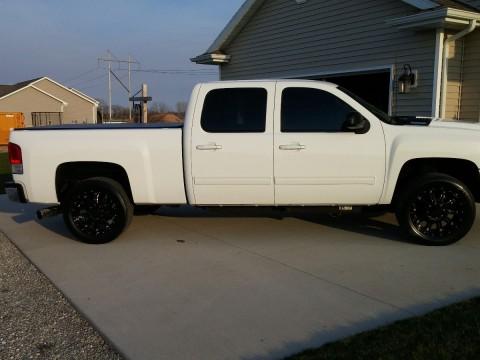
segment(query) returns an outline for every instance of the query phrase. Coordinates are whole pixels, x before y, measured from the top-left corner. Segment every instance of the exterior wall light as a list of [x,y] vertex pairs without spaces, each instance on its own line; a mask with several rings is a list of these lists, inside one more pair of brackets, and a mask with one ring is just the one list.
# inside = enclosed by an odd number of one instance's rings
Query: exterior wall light
[[405,64],[403,67],[403,73],[399,76],[398,80],[399,92],[401,94],[405,94],[410,92],[412,88],[416,88],[418,85],[418,71],[416,70],[412,70],[412,68],[410,64]]

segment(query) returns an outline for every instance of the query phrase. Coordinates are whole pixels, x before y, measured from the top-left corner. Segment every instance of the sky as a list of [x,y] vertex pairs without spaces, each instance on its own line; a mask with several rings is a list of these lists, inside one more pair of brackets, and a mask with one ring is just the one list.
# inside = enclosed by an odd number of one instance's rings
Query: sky
[[[98,63],[97,58],[106,56],[108,49],[118,59],[126,59],[131,56],[140,63],[140,69],[181,70],[196,70],[194,74],[177,74],[133,73],[132,88],[137,91],[143,82],[148,84],[153,101],[174,106],[179,101],[187,101],[195,83],[219,79],[217,66],[196,65],[190,62],[190,58],[205,52],[241,5],[244,0],[179,0],[175,1],[159,0],[137,0],[133,1],[117,0],[0,0],[0,84],[10,84],[42,76],[48,76],[68,86],[76,88],[95,98],[108,100],[108,79],[105,64]],[[113,79],[113,103],[128,106],[127,92]],[[112,69],[127,85],[128,81],[127,72],[114,65]]]

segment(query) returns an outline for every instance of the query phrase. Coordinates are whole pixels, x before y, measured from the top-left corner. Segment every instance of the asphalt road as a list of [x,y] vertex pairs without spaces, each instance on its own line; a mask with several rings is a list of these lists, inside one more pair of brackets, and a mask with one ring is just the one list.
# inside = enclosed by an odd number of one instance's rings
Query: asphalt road
[[4,197],[0,197],[0,227],[73,303],[116,347],[125,357],[132,359],[275,359],[399,319],[421,314],[444,305],[480,294],[480,226],[478,221],[470,235],[459,243],[448,247],[424,247],[403,241],[393,218],[389,216],[373,219],[345,217],[340,219],[301,215],[280,219],[277,213],[238,214],[234,213],[210,213],[186,208],[161,210],[157,215],[135,218],[127,233],[113,243],[100,246],[90,246],[73,241],[59,217],[37,223],[32,216],[36,207],[9,203]]

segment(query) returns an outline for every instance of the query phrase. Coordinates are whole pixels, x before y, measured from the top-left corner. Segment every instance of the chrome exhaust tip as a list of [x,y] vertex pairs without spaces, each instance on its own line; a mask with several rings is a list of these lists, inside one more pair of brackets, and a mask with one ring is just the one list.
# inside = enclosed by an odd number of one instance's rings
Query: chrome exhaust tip
[[60,206],[56,205],[57,206],[53,206],[38,210],[36,213],[36,216],[38,220],[43,220],[47,218],[56,216],[60,214],[61,213],[61,209]]

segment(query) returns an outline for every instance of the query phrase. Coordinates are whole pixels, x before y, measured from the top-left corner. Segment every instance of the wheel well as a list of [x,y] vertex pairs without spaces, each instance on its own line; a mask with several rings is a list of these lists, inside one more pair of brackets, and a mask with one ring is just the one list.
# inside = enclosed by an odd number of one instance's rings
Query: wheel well
[[414,159],[410,160],[404,164],[399,175],[392,203],[394,203],[402,191],[402,187],[409,183],[414,178],[428,173],[437,172],[446,174],[456,178],[464,183],[474,195],[476,202],[480,202],[480,175],[479,170],[475,163],[467,160],[451,158],[424,158],[420,159]]
[[132,202],[134,201],[128,176],[125,170],[122,166],[116,164],[103,162],[70,162],[62,164],[57,168],[56,175],[56,191],[58,200],[61,202],[73,185],[82,180],[94,177],[105,177],[117,181],[124,189]]

